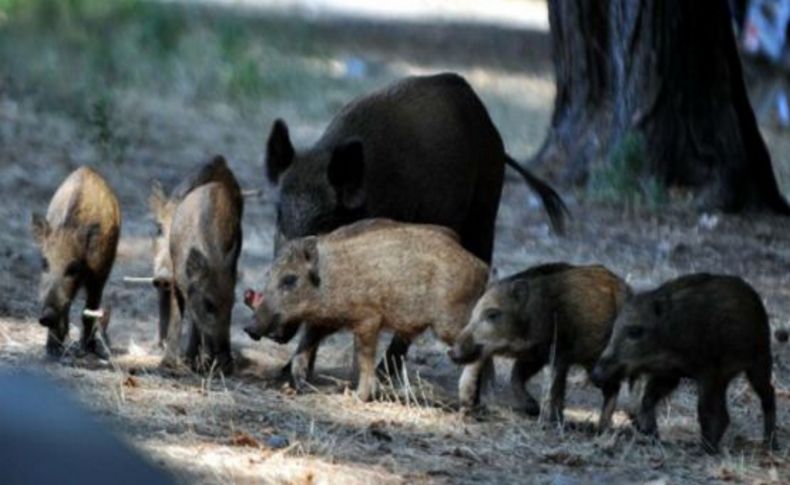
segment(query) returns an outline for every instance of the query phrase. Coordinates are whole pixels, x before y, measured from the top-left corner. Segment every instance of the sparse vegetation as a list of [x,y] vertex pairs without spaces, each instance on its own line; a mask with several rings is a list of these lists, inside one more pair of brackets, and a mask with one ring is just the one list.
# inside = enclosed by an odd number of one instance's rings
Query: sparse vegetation
[[[187,483],[272,482],[277,483],[554,482],[787,482],[790,472],[790,355],[786,346],[774,345],[781,451],[769,455],[760,449],[759,405],[743,379],[730,387],[731,430],[725,437],[723,455],[709,458],[698,452],[695,393],[683,385],[659,414],[660,444],[634,434],[622,409],[630,402],[623,390],[612,432],[597,437],[592,431],[601,394],[576,372],[568,380],[567,428],[558,429],[511,412],[506,364],[499,364],[499,386],[485,413],[467,418],[454,411],[458,371],[445,356],[446,348],[426,335],[410,351],[408,386],[386,385],[376,403],[360,403],[350,391],[351,341],[345,334],[334,337],[320,350],[316,370],[321,379],[310,394],[296,395],[274,378],[294,347],[252,342],[240,330],[250,316],[244,307],[235,309],[233,339],[243,369],[233,378],[165,375],[157,370],[156,292],[122,283],[123,275],[148,275],[152,263],[147,201],[152,177],[171,188],[192,166],[215,153],[225,154],[244,188],[263,188],[263,197],[247,202],[238,292],[257,284],[271,256],[275,193],[266,185],[261,163],[265,136],[276,116],[288,119],[297,142],[316,139],[338,107],[356,95],[406,74],[459,70],[481,94],[514,157],[522,161],[539,148],[550,116],[554,85],[548,73],[530,70],[532,58],[548,54],[527,46],[511,64],[528,66],[516,71],[483,64],[449,62],[445,55],[424,56],[430,47],[393,35],[392,45],[361,37],[356,47],[336,41],[346,24],[325,28],[320,38],[310,21],[181,3],[163,3],[134,0],[0,0],[0,190],[7,196],[0,209],[4,229],[0,235],[0,371],[23,369],[48,373],[146,455]],[[549,236],[542,211],[525,203],[528,190],[520,181],[507,183],[498,221],[495,265],[503,276],[541,262],[603,263],[639,289],[688,271],[722,271],[744,275],[763,294],[773,327],[790,326],[790,274],[787,263],[790,229],[784,220],[715,216],[715,223],[702,225],[697,216],[675,211],[670,203],[659,213],[649,212],[651,187],[629,175],[618,182],[638,201],[626,215],[616,203],[600,204],[589,188],[589,202],[574,203],[572,190],[563,190],[574,216],[564,238]],[[107,367],[93,361],[46,364],[42,352],[47,330],[36,323],[36,289],[40,260],[29,235],[29,210],[42,211],[62,178],[80,163],[98,167],[118,193],[124,216],[118,259],[104,297],[114,310],[109,329],[112,345],[122,351]],[[768,139],[790,188],[788,136],[775,132]],[[346,76],[347,59],[369,66],[362,77]],[[614,163],[638,165],[638,142]],[[537,376],[529,386],[536,397],[547,389],[548,375]],[[460,59],[477,47],[468,42]]]
[[606,202],[624,204],[628,207],[633,208],[645,207],[651,210],[656,210],[667,202],[666,191],[662,183],[653,176],[648,174],[648,168],[644,166],[646,158],[644,153],[645,145],[643,138],[637,133],[632,132],[624,136],[612,150],[609,159],[601,162],[597,167],[593,167],[588,181],[588,193],[595,199]]

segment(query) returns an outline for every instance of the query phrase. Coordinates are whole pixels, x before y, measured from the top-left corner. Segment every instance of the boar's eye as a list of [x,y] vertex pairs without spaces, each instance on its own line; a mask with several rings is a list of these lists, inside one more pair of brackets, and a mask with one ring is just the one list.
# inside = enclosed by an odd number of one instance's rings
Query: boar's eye
[[72,277],[78,275],[82,268],[82,264],[78,261],[73,261],[67,266],[64,273],[66,277],[67,276]]
[[642,326],[632,325],[626,327],[625,330],[626,337],[630,339],[635,339],[633,340],[639,339],[643,336],[644,332],[644,328]]
[[483,315],[485,319],[493,323],[497,322],[501,319],[502,311],[498,309],[494,308],[489,309],[485,310]]
[[203,302],[205,311],[210,314],[215,314],[217,310],[216,306],[214,304],[211,300],[205,298]]
[[156,224],[155,231],[155,236],[157,237],[161,237],[163,234],[163,229],[162,224],[157,222]]
[[281,289],[288,290],[294,288],[298,280],[298,276],[293,274],[287,274],[280,279],[279,286]]
[[44,272],[48,272],[49,270],[49,263],[47,259],[46,258],[42,258],[41,261],[41,270]]

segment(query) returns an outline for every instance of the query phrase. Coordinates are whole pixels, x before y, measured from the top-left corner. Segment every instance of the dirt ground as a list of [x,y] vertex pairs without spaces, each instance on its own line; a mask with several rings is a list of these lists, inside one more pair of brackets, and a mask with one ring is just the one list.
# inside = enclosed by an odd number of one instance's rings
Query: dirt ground
[[[565,428],[558,429],[510,412],[507,384],[510,362],[498,362],[498,387],[486,398],[487,412],[476,419],[455,413],[454,388],[460,370],[447,359],[444,346],[427,334],[409,351],[409,385],[388,391],[375,403],[360,403],[350,390],[351,338],[338,334],[321,348],[317,366],[319,377],[313,392],[297,396],[273,378],[295,346],[253,342],[240,330],[250,316],[239,300],[244,287],[257,286],[271,258],[275,190],[266,184],[261,160],[266,136],[274,118],[286,118],[299,145],[314,141],[335,111],[356,95],[408,74],[453,70],[465,75],[487,104],[511,154],[524,161],[539,148],[548,122],[554,93],[545,34],[496,27],[352,22],[245,16],[239,25],[256,33],[243,38],[245,55],[256,62],[251,82],[240,84],[243,96],[208,91],[195,79],[215,72],[202,64],[227,25],[216,19],[236,12],[188,13],[181,41],[168,61],[168,78],[156,78],[157,67],[123,71],[139,54],[113,42],[108,48],[120,61],[95,84],[57,66],[82,63],[84,50],[67,51],[73,38],[39,36],[32,30],[0,22],[0,151],[0,225],[0,371],[32,370],[52,377],[140,451],[184,483],[402,483],[422,482],[617,483],[790,482],[790,346],[773,343],[781,451],[769,454],[762,449],[760,403],[742,378],[733,382],[728,392],[732,421],[720,455],[712,458],[699,451],[694,387],[684,384],[660,410],[661,441],[655,443],[633,433],[623,410],[630,398],[623,389],[613,431],[597,437],[592,430],[601,396],[581,372],[571,374]],[[700,214],[678,201],[656,212],[597,203],[583,189],[561,190],[573,214],[566,236],[552,235],[540,206],[522,183],[508,179],[498,220],[495,264],[501,276],[547,260],[605,264],[640,289],[686,272],[709,271],[742,275],[763,295],[774,328],[790,327],[790,225],[786,219],[757,215]],[[262,197],[247,200],[244,217],[244,240],[233,325],[233,343],[241,369],[235,376],[168,376],[157,371],[156,304],[154,289],[124,284],[122,277],[149,274],[152,224],[146,203],[151,181],[156,178],[170,188],[189,169],[215,153],[224,153],[245,188],[263,188]],[[28,228],[31,211],[42,211],[61,180],[80,164],[91,164],[106,176],[122,203],[123,228],[118,257],[104,300],[114,311],[109,333],[118,352],[109,364],[88,360],[51,363],[44,358],[45,329],[36,323],[39,258]],[[785,194],[790,194],[790,134],[765,130]],[[548,376],[541,374],[530,383],[531,392],[541,396]],[[109,99],[82,109],[97,88]],[[133,27],[123,24],[111,34],[120,40]],[[215,83],[226,82],[220,71]]]

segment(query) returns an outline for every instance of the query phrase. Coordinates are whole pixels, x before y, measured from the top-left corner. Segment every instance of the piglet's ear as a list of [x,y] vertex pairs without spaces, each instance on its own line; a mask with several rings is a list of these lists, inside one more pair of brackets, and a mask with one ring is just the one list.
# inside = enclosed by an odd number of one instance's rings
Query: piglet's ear
[[528,301],[529,295],[529,285],[527,281],[523,280],[517,280],[512,282],[510,290],[511,295],[515,301],[520,304],[524,304]]
[[149,207],[152,214],[156,217],[158,217],[167,202],[167,198],[160,182],[156,180],[152,183],[151,193],[148,199]]
[[310,236],[303,239],[302,244],[302,250],[305,260],[314,264],[312,265],[317,265],[319,257],[318,248],[318,238],[314,236]]
[[281,175],[293,162],[295,152],[291,142],[288,129],[286,124],[282,119],[277,119],[273,126],[268,139],[265,164],[267,177],[271,183],[277,184]]
[[31,232],[33,236],[35,241],[40,245],[44,242],[49,235],[51,231],[51,229],[48,222],[42,215],[37,213],[33,213],[31,219]]
[[189,280],[201,279],[209,273],[209,266],[208,261],[203,253],[199,250],[195,248],[191,248],[186,261],[186,275]]
[[359,209],[364,205],[365,201],[363,184],[364,180],[365,166],[363,144],[359,139],[352,139],[334,148],[327,171],[328,180],[337,194],[339,203],[347,209]]

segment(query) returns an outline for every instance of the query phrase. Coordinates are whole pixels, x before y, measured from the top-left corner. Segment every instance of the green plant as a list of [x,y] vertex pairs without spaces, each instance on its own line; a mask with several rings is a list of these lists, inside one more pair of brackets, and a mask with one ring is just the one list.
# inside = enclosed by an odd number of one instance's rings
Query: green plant
[[92,103],[88,118],[88,129],[90,140],[100,155],[102,160],[111,162],[117,164],[121,163],[128,147],[128,140],[118,132],[117,125],[114,114],[114,107],[111,98],[107,95],[102,95]]
[[612,149],[609,158],[591,169],[587,190],[593,198],[608,202],[623,203],[630,207],[646,205],[649,209],[655,209],[666,202],[666,192],[664,186],[658,178],[648,172],[646,161],[645,143],[644,138],[639,134],[631,131],[623,136]]

